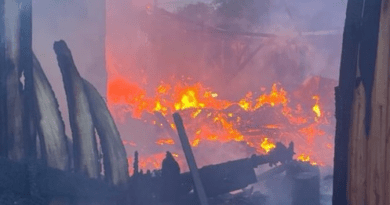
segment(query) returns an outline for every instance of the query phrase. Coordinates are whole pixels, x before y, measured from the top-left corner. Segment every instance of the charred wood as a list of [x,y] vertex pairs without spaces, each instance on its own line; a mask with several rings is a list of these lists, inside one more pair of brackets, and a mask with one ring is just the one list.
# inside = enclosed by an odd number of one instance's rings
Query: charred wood
[[87,95],[92,116],[94,125],[95,126],[101,141],[101,143],[103,154],[103,160],[105,175],[105,177],[109,184],[118,185],[124,185],[127,181],[129,176],[127,156],[126,151],[114,121],[109,111],[105,102],[94,86],[86,80],[83,81],[85,91]]
[[[84,175],[61,171],[57,169],[49,168],[44,165],[37,165],[36,176],[37,187],[41,195],[48,198],[61,196],[71,198],[87,198],[91,200],[113,199],[119,196],[120,192],[114,188],[110,188],[105,182],[99,180],[86,178]],[[7,190],[19,194],[28,194],[28,186],[29,188],[28,179],[29,173],[27,164],[12,161],[4,158],[0,158],[0,166],[2,167],[0,170],[0,190]]]
[[351,112],[353,97],[353,92],[356,82],[356,75],[358,56],[358,50],[360,39],[361,19],[363,7],[363,0],[349,0],[347,6],[345,25],[343,37],[342,54],[341,59],[339,85],[336,91],[336,118],[337,120],[336,125],[335,146],[334,169],[333,196],[333,204],[347,204],[347,183],[348,161],[348,151],[350,131]]
[[196,192],[201,205],[208,205],[208,201],[206,195],[201,179],[199,173],[193,153],[186,133],[185,130],[181,116],[177,113],[176,112],[173,116],[174,120],[178,133],[186,158],[192,177],[195,189]]
[[28,48],[31,42],[27,39],[23,39],[29,31],[27,26],[27,31],[22,31],[26,25],[24,19],[24,8],[26,1],[21,2],[9,0],[4,0],[4,25],[10,25],[4,28],[4,36],[1,42],[5,45],[4,56],[4,72],[3,79],[5,84],[6,102],[7,139],[8,157],[14,160],[20,160],[26,157],[26,150],[27,144],[25,136],[26,132],[29,128],[24,115],[25,111],[23,99],[23,86],[20,81],[24,67],[28,62],[28,54],[24,53],[24,49]]
[[99,168],[98,159],[97,144],[94,131],[93,120],[91,114],[87,96],[84,90],[83,81],[74,63],[71,52],[63,40],[54,43],[54,50],[57,56],[58,64],[62,74],[68,104],[69,118],[72,132],[74,155],[74,161],[75,171],[86,174],[92,178],[98,178],[100,172]]
[[19,79],[18,71],[17,71],[12,62],[8,61],[8,70],[6,79],[7,105],[7,141],[8,157],[13,160],[19,161],[26,157],[25,143],[25,137],[23,132],[24,128],[24,122],[23,117],[24,109],[22,89],[22,85]]
[[36,108],[35,113],[40,141],[41,152],[44,160],[46,162],[47,166],[61,170],[69,170],[70,162],[67,144],[67,138],[65,134],[65,126],[59,109],[59,105],[51,86],[39,63],[38,59],[34,56],[33,76],[34,78],[34,99]]
[[19,40],[20,44],[19,51],[20,49],[19,63],[20,69],[23,73],[24,79],[23,101],[24,108],[23,125],[24,123],[23,132],[24,136],[25,144],[24,144],[27,156],[30,158],[36,158],[36,131],[34,125],[32,124],[33,120],[33,116],[32,113],[34,105],[33,103],[33,85],[34,87],[33,78],[33,65],[32,42],[32,0],[21,0],[19,4],[20,20],[20,31]]
[[5,35],[5,2],[4,0],[0,0],[0,156],[5,157],[7,156],[7,131],[7,120],[6,97],[6,63],[5,65],[6,59],[6,55],[5,51],[6,47],[5,40],[6,36]]

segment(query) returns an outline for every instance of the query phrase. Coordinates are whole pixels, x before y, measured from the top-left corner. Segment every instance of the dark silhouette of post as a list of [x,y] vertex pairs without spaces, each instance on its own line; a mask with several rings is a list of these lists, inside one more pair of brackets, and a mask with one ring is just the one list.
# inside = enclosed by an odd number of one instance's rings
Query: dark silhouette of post
[[199,174],[195,159],[187,136],[185,130],[181,116],[177,113],[174,113],[173,116],[174,120],[178,133],[187,162],[193,179],[194,187],[195,185],[195,190],[198,196],[200,204],[203,205],[208,205],[207,197]]

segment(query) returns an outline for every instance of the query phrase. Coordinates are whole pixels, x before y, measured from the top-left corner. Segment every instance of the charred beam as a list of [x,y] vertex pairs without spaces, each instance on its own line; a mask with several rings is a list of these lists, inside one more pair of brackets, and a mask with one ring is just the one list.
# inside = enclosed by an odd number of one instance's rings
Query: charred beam
[[32,0],[21,0],[19,5],[20,11],[20,37],[19,35],[20,49],[19,64],[24,76],[24,88],[23,92],[24,108],[23,124],[25,125],[23,128],[24,135],[25,145],[26,154],[31,158],[36,158],[36,137],[35,128],[33,124],[32,116],[33,104],[33,85],[34,87],[33,78],[33,65],[32,42]]
[[65,134],[65,126],[59,109],[59,105],[51,86],[39,63],[38,59],[34,56],[33,72],[34,84],[34,99],[36,108],[35,113],[40,140],[43,158],[48,166],[54,168],[62,170],[69,170],[70,160],[67,145],[67,138]]
[[128,169],[128,164],[126,151],[114,121],[110,113],[104,100],[98,92],[95,87],[86,80],[83,80],[84,88],[88,98],[90,108],[93,119],[94,126],[95,126],[101,141],[101,143],[103,154],[103,161],[106,180],[107,180],[109,184],[118,185],[124,185],[127,181],[129,176]]
[[187,136],[185,130],[181,116],[177,113],[174,113],[173,116],[181,143],[185,154],[188,165],[189,166],[193,181],[195,186],[195,190],[198,196],[200,204],[203,205],[208,205],[208,202],[204,188],[199,174],[195,159]]
[[6,88],[5,84],[6,76],[6,67],[5,62],[6,58],[5,51],[5,37],[6,39],[5,32],[5,2],[4,0],[0,0],[0,156],[5,157],[7,156],[7,140],[6,142],[7,136],[7,120],[6,97]]
[[87,175],[92,178],[97,178],[100,172],[99,168],[97,146],[94,130],[93,121],[91,114],[87,96],[84,90],[83,81],[74,63],[71,52],[63,40],[54,43],[54,50],[57,56],[58,64],[62,74],[67,99],[70,123],[72,132],[74,151],[74,163],[76,171]]
[[[20,80],[24,68],[28,61],[28,50],[30,42],[27,36],[29,32],[28,21],[24,21],[24,13],[26,1],[22,1],[4,0],[4,23],[8,26],[4,28],[4,36],[3,41],[5,48],[4,63],[5,69],[4,78],[6,98],[7,143],[7,153],[9,158],[15,160],[20,160],[26,157],[26,150],[27,144],[24,131],[28,130],[29,127],[24,116],[25,106],[24,108],[23,93],[23,87]],[[22,30],[27,29],[26,32]]]
[[351,114],[351,110],[353,98],[353,92],[356,82],[356,75],[358,56],[358,49],[360,40],[359,33],[360,35],[361,19],[364,0],[349,0],[347,6],[345,25],[343,37],[342,54],[341,58],[339,87],[336,90],[336,117],[337,121],[336,124],[335,147],[334,169],[333,196],[333,204],[348,204],[347,197],[348,149],[349,142]]

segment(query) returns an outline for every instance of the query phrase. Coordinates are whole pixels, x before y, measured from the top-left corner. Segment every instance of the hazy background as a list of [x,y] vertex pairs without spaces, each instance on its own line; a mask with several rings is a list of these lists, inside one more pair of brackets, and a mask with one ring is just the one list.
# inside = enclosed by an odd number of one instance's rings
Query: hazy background
[[[260,51],[254,58],[252,63],[227,82],[225,75],[232,70],[207,67],[207,62],[196,62],[203,66],[186,61],[182,61],[182,66],[158,66],[164,56],[147,55],[152,52],[148,36],[141,29],[143,25],[140,17],[146,10],[147,4],[153,4],[154,0],[132,0],[128,1],[106,0],[70,0],[66,1],[56,0],[35,0],[33,6],[33,49],[51,83],[59,101],[60,107],[67,129],[67,134],[71,136],[69,127],[66,100],[61,75],[53,49],[53,42],[62,39],[66,41],[72,53],[80,74],[98,88],[99,92],[105,97],[107,86],[107,75],[119,75],[127,76],[130,81],[138,82],[143,85],[143,80],[147,81],[146,90],[152,92],[161,79],[168,79],[171,75],[179,73],[188,74],[195,80],[203,82],[217,91],[224,97],[231,99],[238,99],[249,90],[257,89],[261,86],[268,86],[275,81],[271,77],[272,65],[266,64],[269,60],[268,53],[271,47]],[[346,7],[346,0],[271,0],[269,5],[268,12],[251,31],[274,33],[287,36],[294,35],[298,32],[307,32],[333,30],[339,31],[338,35],[325,35],[306,37],[299,43],[307,43],[309,51],[305,64],[305,77],[316,75],[338,80],[343,27]],[[129,141],[143,141],[143,146],[137,147],[126,146],[129,156],[137,149],[146,153],[156,151],[154,146],[147,148],[157,134],[154,128],[131,118],[129,113],[124,121],[117,123],[123,139]],[[177,12],[190,3],[195,4],[199,2],[208,3],[213,1],[178,1],[158,0],[158,6],[172,12]],[[231,153],[237,157],[245,157],[245,152],[241,152],[237,147],[237,153]],[[292,50],[289,61],[300,58]],[[177,46],[186,45],[186,41],[178,41]],[[216,158],[227,153],[215,153]],[[166,147],[162,147],[160,151],[165,151]],[[228,147],[231,145],[225,145],[219,148]],[[108,67],[108,73],[105,68],[106,63]],[[283,49],[283,40],[281,44]]]

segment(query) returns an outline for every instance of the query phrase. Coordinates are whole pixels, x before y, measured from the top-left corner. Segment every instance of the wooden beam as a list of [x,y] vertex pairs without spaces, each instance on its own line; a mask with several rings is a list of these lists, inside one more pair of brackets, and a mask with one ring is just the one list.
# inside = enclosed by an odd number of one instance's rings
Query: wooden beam
[[5,41],[6,36],[5,35],[5,0],[0,0],[0,156],[2,157],[6,157],[8,152],[7,145],[7,120],[6,97],[6,88],[5,84],[6,74],[6,68],[5,63],[6,57],[5,50],[6,46]]
[[19,4],[20,14],[20,34],[19,38],[20,46],[19,51],[20,49],[19,64],[20,68],[23,72],[24,78],[23,102],[24,108],[23,125],[24,123],[23,131],[25,143],[25,147],[26,153],[29,158],[36,158],[36,136],[35,127],[33,121],[33,116],[32,112],[34,108],[34,101],[33,92],[34,88],[33,75],[33,65],[32,42],[32,0],[20,0],[20,6]]
[[[348,185],[347,189],[348,196],[348,200],[351,205],[362,205],[365,201],[365,196],[366,188],[365,184],[367,164],[366,157],[366,153],[367,141],[364,123],[365,123],[365,96],[364,89],[362,83],[354,90],[354,97],[353,106],[351,132],[351,137],[349,145],[349,162]],[[358,78],[361,74],[358,72]]]
[[129,176],[127,156],[126,151],[121,138],[120,134],[112,117],[104,100],[94,86],[86,80],[83,80],[84,88],[87,95],[93,119],[94,126],[95,126],[99,136],[103,153],[103,157],[104,173],[106,179],[109,184],[114,185],[120,185],[126,187]]
[[[388,129],[387,125],[388,121],[389,87],[389,81],[390,33],[389,24],[390,22],[388,10],[388,1],[374,0],[370,1],[366,1],[365,8],[368,18],[364,29],[371,32],[363,36],[362,43],[362,49],[368,47],[365,50],[367,55],[360,55],[363,62],[374,58],[373,62],[361,63],[360,67],[362,79],[370,77],[372,79],[367,79],[369,88],[367,90],[365,85],[366,98],[366,102],[371,102],[366,104],[366,113],[371,113],[371,117],[366,115],[366,121],[369,127],[369,135],[367,147],[367,166],[366,178],[367,182],[366,197],[366,204],[370,205],[379,204],[386,204],[386,193],[389,188],[386,182],[386,144],[388,140]],[[367,46],[363,47],[367,42]],[[370,95],[366,95],[368,91]],[[381,7],[381,2],[383,6]]]
[[208,200],[202,183],[196,163],[188,138],[186,134],[185,130],[181,116],[177,113],[174,113],[173,116],[181,143],[185,154],[188,165],[189,166],[193,181],[195,186],[195,190],[198,196],[200,204],[203,205],[208,205]]
[[67,138],[65,132],[65,126],[59,109],[59,105],[54,92],[37,58],[34,56],[33,76],[34,78],[34,107],[35,105],[34,113],[39,135],[42,157],[46,164],[50,167],[65,171],[68,171],[70,167],[70,158]]
[[358,55],[360,25],[363,6],[363,0],[349,0],[347,6],[345,25],[343,37],[342,54],[340,68],[340,76],[339,85],[336,89],[336,118],[337,120],[336,125],[335,146],[334,169],[333,196],[333,204],[348,204],[347,195],[347,184],[348,162],[348,153],[351,111],[353,96],[353,92],[356,82],[356,74]]
[[54,43],[54,50],[57,56],[58,64],[62,74],[68,105],[69,117],[73,140],[74,152],[74,165],[77,172],[83,173],[92,178],[98,178],[100,175],[100,168],[98,160],[97,145],[93,123],[93,119],[91,115],[87,96],[84,90],[83,81],[74,63],[72,55],[70,50],[63,40]]

